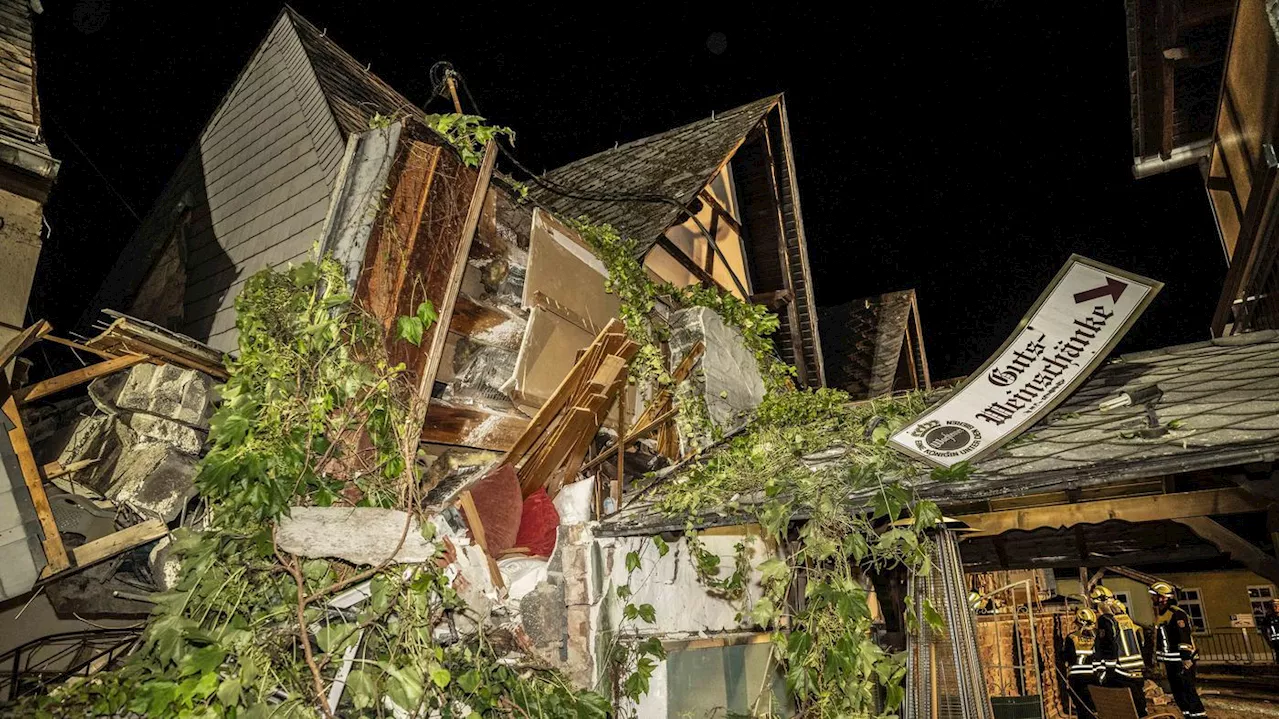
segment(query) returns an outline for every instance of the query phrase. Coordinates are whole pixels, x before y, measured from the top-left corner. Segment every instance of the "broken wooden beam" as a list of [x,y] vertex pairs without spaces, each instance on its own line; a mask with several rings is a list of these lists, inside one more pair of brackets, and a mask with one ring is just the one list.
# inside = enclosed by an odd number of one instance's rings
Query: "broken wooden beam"
[[1135,522],[1174,520],[1191,517],[1239,513],[1259,510],[1259,503],[1244,490],[1237,488],[1224,488],[1168,494],[1162,494],[998,511],[956,517],[975,529],[973,533],[962,534],[961,539],[996,535],[1012,530],[1030,531],[1039,528],[1063,528],[1081,524],[1097,524],[1113,519]]
[[585,472],[603,463],[616,453],[620,446],[624,447],[643,437],[666,422],[674,418],[679,410],[671,409],[642,427],[632,430],[620,443],[616,442],[604,450],[596,457],[583,465],[579,471]]
[[72,550],[76,568],[81,569],[145,544],[168,534],[168,527],[159,519],[151,519],[89,542]]
[[32,385],[14,391],[13,395],[21,403],[29,403],[50,395],[66,390],[97,378],[123,370],[152,359],[142,354],[130,354],[101,362],[38,382]]
[[16,399],[10,391],[8,380],[3,371],[0,371],[0,398],[3,402],[2,410],[11,427],[8,431],[11,446],[18,459],[24,482],[29,494],[44,536],[42,544],[46,557],[48,571],[53,572],[61,571],[71,566],[43,486],[43,478],[27,439]]
[[45,320],[39,320],[8,341],[0,350],[0,372],[15,357],[20,354],[52,330],[52,326]]
[[503,458],[502,463],[518,463],[542,435],[555,417],[567,406],[577,385],[584,380],[589,370],[595,373],[590,361],[598,344],[609,334],[625,332],[621,320],[613,319],[601,332],[588,350],[584,352],[547,401],[537,411],[524,432],[508,450],[508,454]]
[[504,589],[504,583],[499,568],[493,555],[489,548],[484,528],[477,508],[470,490],[464,490],[459,497],[460,506],[477,545],[485,555],[492,582],[497,589]]

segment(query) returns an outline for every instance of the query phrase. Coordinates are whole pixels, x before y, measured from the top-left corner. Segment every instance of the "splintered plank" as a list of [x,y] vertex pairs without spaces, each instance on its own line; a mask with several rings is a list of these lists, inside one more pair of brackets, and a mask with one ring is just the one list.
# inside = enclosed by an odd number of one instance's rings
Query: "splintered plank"
[[4,373],[0,370],[0,396],[3,400],[2,411],[12,427],[8,432],[11,445],[18,459],[24,482],[32,500],[44,537],[42,543],[47,562],[47,571],[54,573],[68,569],[70,563],[45,492],[39,466],[36,462],[29,445],[15,397],[11,394],[8,381]]
[[614,318],[601,332],[593,343],[564,378],[552,395],[535,414],[524,434],[512,445],[502,463],[519,463],[551,424],[553,420],[569,403],[579,384],[583,382],[595,369],[591,361],[604,337],[612,333],[619,333],[623,331],[623,323]]
[[448,405],[437,400],[432,400],[427,411],[420,436],[422,442],[470,447],[495,451],[509,451],[528,426],[529,421],[517,415],[494,412],[478,408]]
[[40,320],[25,329],[20,333],[9,340],[0,350],[0,372],[14,358],[52,330],[50,323],[44,320]]
[[495,559],[489,548],[485,531],[470,489],[461,493],[459,503],[476,543],[485,555],[492,581],[496,588],[501,589],[505,586],[501,574]]
[[146,355],[130,354],[101,362],[39,382],[35,384],[14,391],[13,395],[19,402],[28,403],[62,391],[105,375],[111,374],[150,360]]
[[551,473],[567,459],[574,443],[565,438],[576,438],[583,433],[588,431],[595,422],[592,410],[585,408],[575,407],[569,412],[564,424],[564,430],[560,440],[551,444],[544,455],[534,459],[520,470],[522,494],[527,497],[545,484]]

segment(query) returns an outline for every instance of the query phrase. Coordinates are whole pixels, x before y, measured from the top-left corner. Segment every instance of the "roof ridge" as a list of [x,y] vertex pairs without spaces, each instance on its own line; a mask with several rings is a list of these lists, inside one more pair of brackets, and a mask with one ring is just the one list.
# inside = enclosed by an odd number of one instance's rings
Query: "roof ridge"
[[[391,114],[395,115],[403,111],[413,114],[425,114],[423,110],[375,73],[367,68],[371,65],[362,64],[327,34],[327,28],[323,31],[290,6],[285,4],[281,12],[289,18],[302,46],[310,67],[317,80],[330,112],[344,135],[368,128],[356,128],[353,119],[335,103],[340,100],[358,108],[374,110],[371,114],[379,112],[384,108],[368,108],[370,98],[356,98],[343,94],[324,70],[333,70],[353,75],[356,80],[373,85],[370,89],[382,94],[388,105],[396,105]],[[345,67],[323,67],[331,59],[335,59]],[[330,57],[322,57],[319,53],[325,53]]]
[[1189,343],[1149,349],[1119,355],[1115,360],[1122,361],[1137,361],[1184,351],[1214,347],[1229,348],[1254,346],[1270,342],[1275,342],[1280,335],[1276,330],[1260,330],[1252,332]]
[[631,149],[642,144],[661,140],[701,127],[707,123],[720,121],[733,116],[759,104],[768,103],[770,108],[782,97],[782,93],[775,93],[735,107],[718,114],[713,111],[711,116],[706,116],[690,122],[658,133],[641,137],[572,161],[549,171],[553,173],[572,168],[588,161],[593,160],[610,153],[620,152]]

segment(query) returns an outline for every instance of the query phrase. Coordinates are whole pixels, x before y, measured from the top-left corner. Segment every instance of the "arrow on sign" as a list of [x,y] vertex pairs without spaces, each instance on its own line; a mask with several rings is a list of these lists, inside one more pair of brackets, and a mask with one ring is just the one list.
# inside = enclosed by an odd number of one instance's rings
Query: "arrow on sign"
[[1107,278],[1106,284],[1095,288],[1074,294],[1074,300],[1077,304],[1093,300],[1108,295],[1112,297],[1113,302],[1118,301],[1124,291],[1129,285],[1113,278]]

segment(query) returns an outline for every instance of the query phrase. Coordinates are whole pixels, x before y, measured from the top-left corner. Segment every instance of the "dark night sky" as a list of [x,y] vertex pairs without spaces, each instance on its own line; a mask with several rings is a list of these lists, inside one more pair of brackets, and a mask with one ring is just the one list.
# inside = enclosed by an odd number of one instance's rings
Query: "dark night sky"
[[[1034,3],[999,0],[948,3],[936,12],[914,3],[855,3],[847,10],[805,10],[800,3],[781,3],[696,15],[669,5],[598,5],[594,12],[555,12],[542,3],[508,11],[493,6],[449,6],[443,15],[425,3],[298,1],[294,7],[401,92],[419,103],[430,93],[429,66],[447,58],[464,74],[487,118],[518,130],[517,154],[532,168],[546,168],[779,91],[786,91],[818,303],[824,306],[894,289],[917,288],[934,377],[966,375],[996,348],[1072,251],[1165,281],[1167,287],[1120,347],[1133,350],[1204,339],[1225,268],[1198,172],[1190,168],[1140,182],[1132,180],[1123,9],[1115,2]],[[64,164],[46,212],[50,227],[31,308],[62,328],[72,324],[137,224],[88,159],[139,214],[144,214],[278,12],[279,6],[260,0],[178,3],[71,0],[49,4],[36,22],[40,93],[49,145]]]

